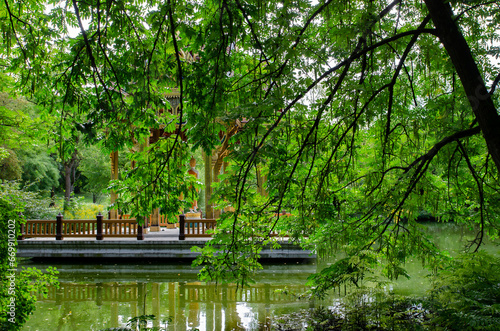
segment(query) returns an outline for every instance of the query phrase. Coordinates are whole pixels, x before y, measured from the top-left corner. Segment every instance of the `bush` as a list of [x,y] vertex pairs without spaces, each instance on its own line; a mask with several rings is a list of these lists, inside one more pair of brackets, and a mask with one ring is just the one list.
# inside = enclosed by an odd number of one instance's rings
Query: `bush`
[[431,328],[441,328],[453,330],[497,330],[500,323],[500,259],[482,252],[467,254],[453,260],[449,267],[437,274],[434,279],[433,286],[426,304],[431,313],[429,324]]
[[0,198],[4,198],[11,201],[15,200],[17,204],[22,205],[23,214],[26,219],[54,219],[59,212],[62,212],[62,208],[58,207],[50,207],[53,202],[50,198],[44,198],[35,192],[30,192],[19,188],[20,186],[18,182],[14,181],[0,181]]
[[100,212],[103,216],[107,214],[105,206],[100,204],[86,203],[82,202],[82,198],[74,198],[70,203],[67,210],[65,210],[64,215],[64,219],[96,219],[96,217]]
[[50,267],[44,275],[39,269],[30,268],[21,270],[17,270],[17,261],[15,252],[15,248],[17,244],[17,237],[19,234],[20,225],[24,220],[18,215],[22,211],[23,203],[16,196],[0,195],[0,304],[0,330],[20,330],[35,307],[36,298],[32,293],[36,292],[47,293],[47,286],[51,284],[56,286],[55,270]]

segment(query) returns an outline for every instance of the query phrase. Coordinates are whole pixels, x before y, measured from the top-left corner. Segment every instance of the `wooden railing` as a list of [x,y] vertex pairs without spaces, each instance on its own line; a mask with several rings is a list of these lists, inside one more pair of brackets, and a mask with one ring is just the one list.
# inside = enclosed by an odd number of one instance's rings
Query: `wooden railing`
[[64,220],[62,214],[59,214],[55,220],[28,220],[21,227],[21,235],[18,239],[23,240],[24,238],[43,237],[55,237],[56,240],[63,240],[64,237],[94,237],[98,240],[102,240],[105,237],[137,237],[138,240],[144,240],[143,229],[137,222],[135,218],[123,219],[112,219],[104,220],[101,214],[97,215],[96,220]]
[[186,237],[211,237],[212,235],[209,231],[215,229],[217,223],[217,219],[186,219],[185,215],[179,215],[179,240],[185,240]]
[[62,229],[61,233],[62,237],[95,237],[97,234],[97,220],[62,220]]
[[31,220],[27,220],[26,223],[21,225],[21,237],[51,237],[56,235],[56,220],[37,220],[35,221]]
[[[120,219],[110,219],[104,220],[101,214],[97,215],[96,220],[63,220],[63,216],[60,213],[55,220],[28,220],[21,227],[21,235],[19,239],[39,237],[55,237],[56,240],[63,240],[64,237],[94,237],[98,240],[102,240],[105,237],[137,237],[138,240],[144,240],[143,227],[138,224],[135,218],[127,218],[126,214]],[[184,240],[188,237],[212,237],[212,230],[217,226],[217,219],[186,219],[185,215],[179,215],[179,240]],[[287,237],[274,230],[269,236],[274,236]]]
[[103,220],[103,237],[133,237],[137,236],[139,227],[137,223],[135,218],[131,218],[127,219],[115,219]]
[[[188,237],[212,237],[212,230],[216,228],[217,223],[217,219],[188,219],[183,215],[179,215],[179,240],[184,240]],[[267,234],[272,237],[277,237],[286,238],[289,236],[282,233],[282,231],[275,230]],[[289,214],[284,214],[281,216],[289,216]]]

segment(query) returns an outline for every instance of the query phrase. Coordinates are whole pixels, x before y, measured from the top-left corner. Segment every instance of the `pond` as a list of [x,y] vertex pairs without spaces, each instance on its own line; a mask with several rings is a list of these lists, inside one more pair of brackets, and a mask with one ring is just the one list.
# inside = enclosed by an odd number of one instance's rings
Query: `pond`
[[[271,317],[290,313],[319,304],[328,305],[339,298],[333,296],[326,301],[313,303],[306,300],[299,300],[296,296],[306,290],[305,283],[308,276],[318,270],[315,263],[290,262],[278,264],[267,264],[256,276],[256,283],[249,288],[237,289],[237,285],[217,285],[197,281],[197,272],[189,263],[159,262],[134,263],[128,264],[105,263],[92,265],[84,264],[50,263],[59,270],[60,288],[51,288],[47,298],[39,297],[36,310],[22,330],[51,330],[97,330],[125,326],[129,318],[142,315],[155,315],[156,319],[148,326],[164,327],[168,330],[269,330]],[[461,227],[451,224],[428,224],[429,229],[440,247],[445,247],[454,255],[472,235]],[[413,294],[422,295],[428,287],[427,272],[418,261],[409,261],[407,269],[412,277],[410,280],[402,279],[388,286],[397,293],[407,295]],[[23,265],[45,269],[47,264],[28,262]],[[496,248],[490,244],[488,248],[491,252],[496,252]]]
[[[304,301],[297,301],[293,294],[280,294],[278,290],[286,289],[291,292],[299,293],[307,289],[304,285],[307,276],[315,270],[315,266],[310,264],[278,265],[268,265],[258,274],[256,285],[243,289],[237,289],[236,285],[216,285],[197,281],[197,273],[188,263],[166,264],[136,264],[127,265],[113,264],[83,265],[55,264],[59,271],[60,289],[51,288],[48,297],[39,299],[36,311],[22,330],[97,330],[125,325],[130,317],[142,315],[154,315],[158,318],[152,326],[164,326],[163,320],[173,319],[168,325],[168,330],[187,330],[195,327],[201,330],[251,330],[258,329],[264,325],[272,314],[286,313],[308,307],[308,303]],[[29,264],[31,266],[44,267],[44,265]]]

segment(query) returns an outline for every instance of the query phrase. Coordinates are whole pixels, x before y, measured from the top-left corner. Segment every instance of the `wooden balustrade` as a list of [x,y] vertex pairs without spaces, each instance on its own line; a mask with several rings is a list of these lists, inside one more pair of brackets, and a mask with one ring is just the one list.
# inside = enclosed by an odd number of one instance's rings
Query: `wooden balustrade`
[[[28,220],[22,228],[20,239],[36,237],[54,237],[55,235],[56,240],[61,240],[65,237],[96,237],[97,240],[101,240],[105,237],[137,237],[138,240],[144,240],[143,227],[138,224],[135,218],[122,217],[119,219],[112,219],[104,220],[102,215],[98,215],[96,220],[63,220],[62,215],[58,215],[56,220]],[[217,219],[186,219],[185,215],[179,215],[179,240],[185,240],[186,237],[212,237],[211,230],[215,229],[217,223]],[[274,231],[268,234],[271,236],[288,237],[278,231]]]
[[179,215],[179,240],[183,240],[187,237],[211,237],[212,235],[209,231],[215,229],[217,223],[217,219],[186,219],[185,215]]
[[108,237],[133,237],[137,236],[138,230],[138,225],[135,218],[131,218],[127,219],[119,219],[103,220],[103,236]]
[[164,215],[160,214],[159,217],[159,226],[167,227],[169,223],[168,224],[168,219],[166,215]]
[[217,219],[189,219],[185,221],[185,237],[207,237],[213,235],[208,231],[214,229],[217,223]]
[[[179,215],[179,240],[185,240],[186,237],[212,237],[212,230],[216,228],[217,223],[217,219],[188,219],[183,215]],[[278,230],[275,230],[267,234],[268,236],[273,237],[287,238],[289,236]]]
[[62,226],[62,230],[61,235],[64,237],[95,237],[97,231],[96,220],[63,220]]
[[113,219],[103,220],[103,217],[100,213],[95,220],[64,220],[60,213],[55,220],[27,220],[21,230],[21,235],[19,239],[39,237],[54,237],[55,235],[56,240],[61,240],[65,237],[94,237],[98,240],[102,240],[105,237],[137,237],[138,241],[144,239],[142,228],[137,222],[135,218],[123,219]]
[[56,220],[38,220],[34,221],[28,220],[24,225],[24,231],[21,232],[24,237],[54,237],[56,234]]

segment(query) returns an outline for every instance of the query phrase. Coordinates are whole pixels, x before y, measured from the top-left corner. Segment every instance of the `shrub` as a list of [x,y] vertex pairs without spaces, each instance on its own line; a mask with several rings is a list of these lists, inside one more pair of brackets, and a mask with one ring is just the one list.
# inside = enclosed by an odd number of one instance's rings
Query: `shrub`
[[429,298],[426,304],[431,312],[429,324],[432,328],[443,328],[453,330],[497,330],[500,323],[500,259],[483,252],[478,252],[473,254],[465,254],[453,260],[448,268],[440,272],[435,276]]
[[58,213],[62,211],[62,208],[58,207],[50,207],[53,202],[50,198],[44,198],[37,193],[28,191],[21,189],[19,183],[15,181],[0,181],[0,196],[8,200],[15,200],[17,204],[22,205],[23,209],[22,213],[26,219],[54,219]]
[[31,293],[38,292],[46,294],[48,285],[56,285],[55,269],[49,268],[45,274],[34,268],[23,269],[22,271],[17,270],[17,261],[15,257],[15,246],[18,244],[16,239],[19,234],[20,224],[24,221],[18,214],[22,211],[23,203],[15,196],[0,195],[0,330],[20,330],[35,307],[36,297]]
[[71,203],[68,209],[64,213],[64,219],[95,219],[99,212],[103,215],[107,214],[105,206],[100,204],[86,203],[82,202],[80,198],[75,198]]

